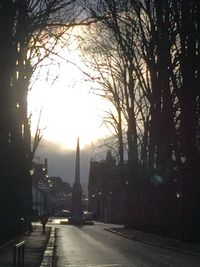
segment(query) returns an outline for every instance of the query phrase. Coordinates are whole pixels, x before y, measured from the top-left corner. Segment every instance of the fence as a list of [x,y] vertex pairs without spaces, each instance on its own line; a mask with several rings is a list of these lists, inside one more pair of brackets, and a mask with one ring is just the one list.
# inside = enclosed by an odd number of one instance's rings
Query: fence
[[13,266],[20,267],[24,267],[24,263],[25,247],[25,241],[23,241],[19,243],[14,245],[13,252]]

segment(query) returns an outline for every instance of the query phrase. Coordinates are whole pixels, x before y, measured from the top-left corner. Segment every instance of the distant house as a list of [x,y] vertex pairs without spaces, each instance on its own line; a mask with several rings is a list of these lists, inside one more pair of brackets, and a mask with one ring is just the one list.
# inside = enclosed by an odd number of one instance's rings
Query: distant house
[[62,210],[71,210],[71,209],[72,189],[69,183],[65,182],[59,177],[53,177],[48,177],[48,181],[50,188],[51,209],[51,214],[54,214],[61,211]]
[[33,185],[32,188],[32,202],[33,216],[33,220],[37,220],[39,216],[43,215],[42,214],[45,210],[45,196],[44,192],[41,191]]
[[52,176],[52,177],[48,175],[48,168],[47,159],[45,159],[44,163],[33,163],[33,167],[34,171],[32,178],[32,198],[33,218],[37,218],[44,212],[49,213],[47,214],[52,215],[62,210],[71,210],[71,200],[72,196],[71,195],[72,189],[69,183],[65,182],[59,177]]
[[89,176],[88,193],[88,199],[89,197],[88,203],[89,211],[93,212],[94,216],[94,219],[106,222],[115,223],[122,223],[124,216],[124,193],[118,167],[110,151],[108,151],[105,160],[101,161],[91,161],[90,166]]

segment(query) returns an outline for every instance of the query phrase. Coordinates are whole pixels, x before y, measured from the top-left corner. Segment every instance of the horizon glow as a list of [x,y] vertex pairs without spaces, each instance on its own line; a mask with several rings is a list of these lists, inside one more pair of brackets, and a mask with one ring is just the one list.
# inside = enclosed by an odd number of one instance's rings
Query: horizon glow
[[[32,135],[34,135],[40,110],[42,107],[42,113],[40,127],[41,129],[46,128],[43,132],[43,138],[59,144],[62,149],[76,149],[77,136],[80,138],[80,145],[81,149],[102,137],[110,135],[109,130],[104,126],[100,127],[102,124],[102,118],[104,111],[109,109],[112,105],[107,101],[94,94],[90,93],[91,83],[85,81],[85,76],[79,68],[83,66],[82,65],[76,46],[73,44],[70,48],[62,49],[62,56],[75,64],[72,64],[61,60],[58,65],[51,64],[47,67],[43,67],[38,79],[33,84],[28,96],[28,102],[29,112],[32,112],[31,127]],[[51,74],[53,79],[57,78],[52,85],[47,79],[47,72]]]

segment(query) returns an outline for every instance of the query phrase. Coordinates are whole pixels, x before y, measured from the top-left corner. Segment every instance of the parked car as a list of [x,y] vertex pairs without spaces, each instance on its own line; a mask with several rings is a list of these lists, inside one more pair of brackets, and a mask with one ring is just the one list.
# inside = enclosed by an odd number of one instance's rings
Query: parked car
[[67,218],[69,218],[67,219],[71,218],[71,211],[67,210],[62,210],[57,212],[53,215],[56,217],[64,218],[62,217]]
[[94,224],[94,222],[93,213],[88,211],[84,211],[83,214],[83,219],[84,223],[89,224]]

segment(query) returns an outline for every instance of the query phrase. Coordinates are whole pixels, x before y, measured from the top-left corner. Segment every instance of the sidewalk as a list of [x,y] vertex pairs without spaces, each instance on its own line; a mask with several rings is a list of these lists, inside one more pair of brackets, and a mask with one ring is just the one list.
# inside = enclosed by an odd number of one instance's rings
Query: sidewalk
[[0,267],[12,267],[13,265],[13,245],[18,243],[21,241],[25,241],[25,267],[40,267],[42,262],[44,253],[48,243],[51,230],[51,227],[46,226],[46,232],[42,234],[42,227],[39,225],[34,225],[33,228],[33,232],[31,233],[27,233],[23,236],[9,243],[3,247],[0,248]]
[[142,242],[148,244],[165,248],[193,255],[198,256],[200,257],[200,244],[187,242],[182,242],[178,240],[167,238],[162,237],[154,234],[146,233],[139,231],[135,231],[135,230],[122,227],[112,227],[114,228],[110,228],[104,229],[111,232],[112,232],[130,239]]

